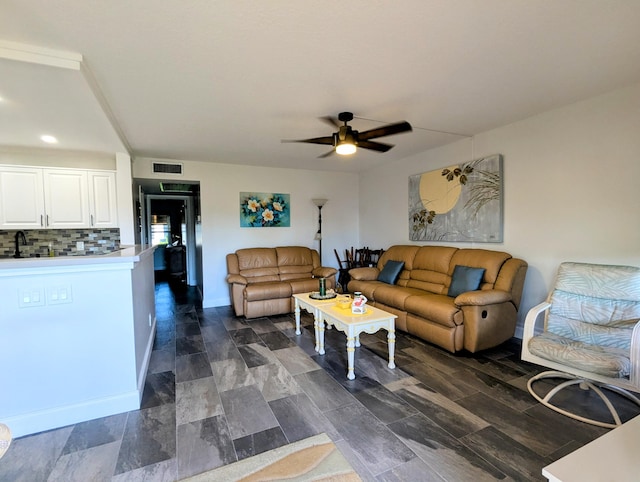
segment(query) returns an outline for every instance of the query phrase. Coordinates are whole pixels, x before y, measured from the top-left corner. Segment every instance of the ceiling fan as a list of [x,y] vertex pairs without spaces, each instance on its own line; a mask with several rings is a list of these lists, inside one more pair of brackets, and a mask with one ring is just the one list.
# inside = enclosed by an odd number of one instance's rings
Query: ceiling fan
[[393,145],[372,141],[372,139],[407,132],[412,130],[411,125],[405,121],[387,125],[361,132],[354,130],[348,124],[354,117],[351,112],[341,112],[337,118],[330,116],[321,117],[321,119],[340,130],[328,136],[297,140],[282,140],[282,142],[293,142],[329,145],[335,147],[332,150],[317,157],[323,158],[333,154],[335,152],[342,155],[347,155],[355,153],[358,148],[363,148],[381,152],[385,152],[392,148]]

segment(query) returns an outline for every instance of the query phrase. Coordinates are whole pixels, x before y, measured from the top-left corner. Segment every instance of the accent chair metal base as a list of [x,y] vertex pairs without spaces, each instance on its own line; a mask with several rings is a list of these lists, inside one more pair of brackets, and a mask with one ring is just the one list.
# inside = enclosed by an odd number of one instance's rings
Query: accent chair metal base
[[[608,390],[616,393],[624,397],[633,402],[640,407],[640,399],[628,391],[616,386],[605,384],[582,378],[578,378],[570,374],[558,371],[545,371],[529,379],[527,387],[532,396],[541,403],[552,410],[579,421],[606,428],[615,428],[623,424],[616,409],[603,390]],[[581,389],[588,390],[593,390],[603,401],[609,410],[613,418],[614,423],[605,422],[581,416],[559,407],[551,402],[552,398],[563,389],[575,385],[579,385]],[[551,378],[558,378],[567,380],[550,390],[544,397],[539,396],[533,389],[533,384],[537,381]]]

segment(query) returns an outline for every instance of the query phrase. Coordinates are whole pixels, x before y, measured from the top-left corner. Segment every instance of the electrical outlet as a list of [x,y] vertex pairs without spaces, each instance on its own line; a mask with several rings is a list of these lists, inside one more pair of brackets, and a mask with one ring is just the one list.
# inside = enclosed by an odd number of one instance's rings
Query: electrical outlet
[[77,241],[76,244],[76,249],[79,251],[83,251],[85,250],[85,246],[83,241]]
[[72,296],[71,285],[63,285],[61,286],[57,286],[51,287],[47,289],[47,300],[48,304],[57,304],[72,303]]
[[18,294],[19,298],[18,303],[20,307],[26,307],[45,306],[44,288],[31,288],[29,289],[21,289]]

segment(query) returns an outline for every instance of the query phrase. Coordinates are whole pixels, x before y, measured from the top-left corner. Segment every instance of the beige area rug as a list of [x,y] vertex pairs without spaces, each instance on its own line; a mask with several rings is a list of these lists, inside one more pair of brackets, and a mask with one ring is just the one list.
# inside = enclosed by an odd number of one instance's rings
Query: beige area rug
[[320,434],[228,465],[185,479],[188,482],[203,482],[222,481],[226,482],[291,481],[317,481],[354,482],[362,480],[326,434]]

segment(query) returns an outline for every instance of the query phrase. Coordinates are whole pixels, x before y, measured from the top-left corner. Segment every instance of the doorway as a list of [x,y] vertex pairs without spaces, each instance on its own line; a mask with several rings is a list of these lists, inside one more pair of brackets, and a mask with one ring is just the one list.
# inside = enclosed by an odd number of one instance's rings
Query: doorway
[[[166,279],[190,286],[198,286],[198,281],[201,277],[201,262],[198,258],[197,224],[199,220],[199,184],[190,185],[189,191],[175,194],[163,193],[153,189],[153,184],[158,185],[156,181],[152,184],[138,180],[138,211],[140,242],[155,246],[154,257],[154,268],[157,279]],[[167,185],[160,182],[160,186]]]

